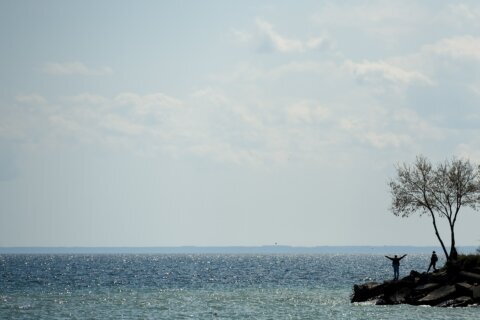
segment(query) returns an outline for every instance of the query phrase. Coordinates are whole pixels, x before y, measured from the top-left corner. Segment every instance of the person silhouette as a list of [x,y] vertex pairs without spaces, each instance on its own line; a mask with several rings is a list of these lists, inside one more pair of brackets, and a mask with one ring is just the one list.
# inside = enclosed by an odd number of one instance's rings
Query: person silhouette
[[435,271],[437,270],[436,265],[437,260],[438,262],[438,258],[435,251],[433,251],[431,257],[430,265],[429,266],[427,272],[427,274],[432,266],[433,268],[434,272]]
[[399,274],[400,260],[404,258],[406,255],[405,253],[403,256],[399,257],[396,255],[392,258],[393,257],[386,256],[384,256],[392,261],[392,266],[394,270],[394,280],[398,280],[399,276]]

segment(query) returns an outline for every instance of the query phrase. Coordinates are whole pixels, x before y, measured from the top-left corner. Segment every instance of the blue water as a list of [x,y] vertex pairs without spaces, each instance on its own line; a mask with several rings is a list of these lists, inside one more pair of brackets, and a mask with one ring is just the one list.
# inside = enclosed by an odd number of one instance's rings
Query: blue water
[[[381,255],[331,254],[303,255],[111,255],[0,255],[0,319],[480,319],[480,308],[438,308],[406,306],[377,306],[370,304],[350,304],[349,299],[353,284],[368,281],[382,281],[392,276],[391,264]],[[401,272],[404,276],[412,269],[422,271],[428,266],[429,255],[408,255],[402,262]]]

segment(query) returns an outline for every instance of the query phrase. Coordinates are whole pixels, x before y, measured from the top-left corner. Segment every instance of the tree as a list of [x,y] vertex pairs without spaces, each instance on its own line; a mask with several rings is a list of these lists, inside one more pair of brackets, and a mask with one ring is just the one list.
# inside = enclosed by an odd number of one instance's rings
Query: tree
[[[455,237],[455,224],[462,206],[469,207],[475,210],[480,206],[480,166],[475,166],[467,159],[457,159],[447,160],[434,167],[426,157],[417,156],[416,161],[411,165],[404,164],[396,166],[396,177],[389,182],[392,199],[391,211],[397,216],[407,217],[415,213],[426,214],[431,217],[436,237],[440,243],[447,260],[455,260],[457,256]],[[437,227],[437,218],[445,218],[448,222],[450,233],[450,252],[448,252]]]

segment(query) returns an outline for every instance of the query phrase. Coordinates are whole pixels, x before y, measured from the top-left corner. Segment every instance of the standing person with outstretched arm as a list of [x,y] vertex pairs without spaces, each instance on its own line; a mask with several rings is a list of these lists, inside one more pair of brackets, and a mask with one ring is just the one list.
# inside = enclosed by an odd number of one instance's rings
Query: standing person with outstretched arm
[[404,258],[406,255],[405,253],[404,255],[399,258],[396,254],[392,259],[392,257],[386,256],[384,256],[392,261],[392,265],[394,270],[394,280],[398,280],[399,276],[399,272],[400,260]]

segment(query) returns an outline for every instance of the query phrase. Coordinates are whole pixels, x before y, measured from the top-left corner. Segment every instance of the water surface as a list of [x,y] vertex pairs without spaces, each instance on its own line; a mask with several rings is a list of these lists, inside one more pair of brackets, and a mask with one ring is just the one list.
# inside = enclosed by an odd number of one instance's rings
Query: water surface
[[[0,319],[82,319],[86,318],[113,319],[327,319],[480,319],[480,308],[438,308],[406,306],[376,306],[369,304],[350,304],[349,299],[353,284],[368,281],[382,281],[392,276],[391,264],[383,255],[352,254],[280,255],[137,255],[133,254],[117,255],[9,255],[0,255]],[[412,269],[422,271],[428,267],[429,255],[408,255],[402,262],[401,272],[404,276]]]

